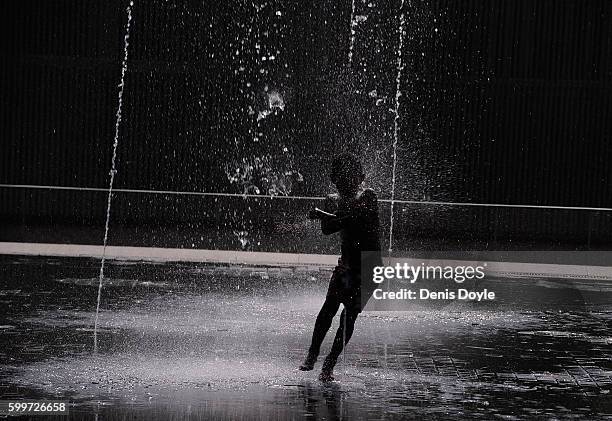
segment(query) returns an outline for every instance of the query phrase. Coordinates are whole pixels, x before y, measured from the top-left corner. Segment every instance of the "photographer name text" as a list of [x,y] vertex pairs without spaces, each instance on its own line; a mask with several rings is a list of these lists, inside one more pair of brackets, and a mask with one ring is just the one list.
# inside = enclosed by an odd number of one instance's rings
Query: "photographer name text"
[[[411,265],[407,263],[398,263],[392,266],[377,266],[372,269],[372,281],[376,284],[380,284],[386,281],[396,281],[413,284],[418,281],[431,281],[435,280],[448,281],[453,281],[457,284],[461,284],[467,280],[472,281],[484,280],[486,264],[473,266],[469,265],[445,266],[440,265],[434,266],[423,263],[419,265]],[[376,300],[445,300],[490,301],[495,300],[495,292],[487,289],[477,290],[470,290],[466,288],[447,288],[440,290],[425,288],[403,288],[392,291],[378,288],[373,291],[372,297]]]
[[381,289],[374,290],[372,297],[377,300],[452,300],[483,301],[490,301],[495,300],[495,292],[484,289],[480,291],[472,291],[465,289],[434,291],[425,288],[421,288],[417,290],[407,289],[401,289],[398,291],[384,291]]

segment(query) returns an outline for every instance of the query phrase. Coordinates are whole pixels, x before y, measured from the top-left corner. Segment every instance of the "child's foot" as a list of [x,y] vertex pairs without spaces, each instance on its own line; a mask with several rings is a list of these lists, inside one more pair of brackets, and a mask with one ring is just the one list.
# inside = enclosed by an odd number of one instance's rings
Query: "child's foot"
[[333,373],[332,371],[322,370],[319,376],[319,380],[323,382],[330,382],[334,380]]
[[313,370],[316,361],[316,357],[314,357],[310,355],[308,355],[305,360],[299,368],[299,370],[304,371],[309,371]]
[[336,363],[336,362],[335,358],[328,356],[323,363],[320,375],[319,376],[319,380],[325,382],[329,382],[334,380],[333,374],[333,370]]

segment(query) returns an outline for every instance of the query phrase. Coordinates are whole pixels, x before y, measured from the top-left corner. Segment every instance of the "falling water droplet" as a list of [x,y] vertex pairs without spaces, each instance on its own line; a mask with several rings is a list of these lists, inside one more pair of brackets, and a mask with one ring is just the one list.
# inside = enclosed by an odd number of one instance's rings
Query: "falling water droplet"
[[392,177],[390,213],[389,246],[389,252],[392,252],[393,238],[394,210],[396,178],[397,160],[397,148],[399,133],[399,114],[401,91],[401,79],[404,66],[402,59],[402,50],[404,38],[404,28],[405,22],[404,5],[404,1],[402,0],[400,7],[399,28],[399,40],[397,54],[396,94],[395,98],[393,144],[393,154]]
[[116,162],[117,150],[119,139],[119,131],[122,114],[123,95],[125,83],[125,75],[127,71],[128,61],[128,53],[130,26],[132,18],[132,11],[133,1],[130,1],[129,5],[126,10],[127,14],[126,32],[124,38],[124,54],[121,72],[121,80],[119,85],[118,104],[116,114],[115,130],[110,175],[107,203],[107,207],[102,255],[99,276],[99,283],[95,318],[94,325],[94,352],[97,352],[97,331],[102,288],[104,275],[104,271],[108,238],[110,216],[113,186],[116,173]]

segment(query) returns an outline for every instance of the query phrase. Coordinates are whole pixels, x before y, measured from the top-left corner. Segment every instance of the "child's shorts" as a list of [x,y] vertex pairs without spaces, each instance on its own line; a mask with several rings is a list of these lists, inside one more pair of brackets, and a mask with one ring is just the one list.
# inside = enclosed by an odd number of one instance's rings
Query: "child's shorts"
[[352,310],[360,313],[362,309],[361,300],[362,302],[361,291],[361,277],[360,273],[353,270],[347,266],[339,258],[338,263],[333,272],[330,281],[327,293],[327,299],[331,299],[336,300],[343,304],[347,310]]

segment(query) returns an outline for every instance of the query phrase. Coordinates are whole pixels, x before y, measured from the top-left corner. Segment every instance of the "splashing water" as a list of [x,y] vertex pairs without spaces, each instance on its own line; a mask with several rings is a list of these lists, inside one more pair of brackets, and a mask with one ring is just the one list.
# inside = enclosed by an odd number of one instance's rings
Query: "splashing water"
[[343,353],[342,360],[344,372],[345,376],[347,374],[346,361],[346,351],[347,343],[346,339],[347,321],[347,314],[346,307],[343,312],[344,316],[343,340]]
[[[248,195],[249,194],[275,196],[289,196],[294,186],[303,181],[303,176],[295,167],[292,156],[288,156],[285,162],[280,162],[271,155],[265,155],[260,157],[244,158],[240,161],[235,161],[228,163],[225,167],[226,175],[230,184],[235,184],[240,186],[243,194]],[[286,151],[284,155],[290,155]]]
[[393,147],[392,183],[391,190],[390,217],[389,242],[389,252],[392,251],[394,216],[395,186],[396,182],[397,154],[397,146],[399,134],[399,112],[401,92],[401,79],[404,66],[402,58],[402,50],[404,38],[405,15],[404,12],[404,0],[402,0],[400,6],[401,13],[399,19],[399,39],[397,55],[396,93],[395,97]]
[[130,2],[126,9],[127,17],[126,29],[124,39],[124,55],[122,63],[121,77],[119,86],[118,99],[118,105],[116,113],[115,131],[111,164],[109,188],[108,192],[107,207],[102,257],[100,266],[98,291],[94,327],[94,352],[97,352],[97,332],[99,311],[104,273],[109,227],[113,185],[116,172],[116,160],[119,137],[119,130],[122,113],[122,102],[124,87],[125,76],[127,68],[129,37],[129,33],[132,14],[133,1]]
[[259,121],[264,119],[268,116],[274,112],[274,110],[284,111],[285,107],[285,103],[283,98],[279,92],[275,91],[271,91],[273,92],[267,93],[267,108],[263,110],[259,111],[257,118],[258,126],[259,128]]
[[355,41],[355,28],[356,24],[355,17],[355,0],[352,0],[351,16],[350,21],[350,34],[349,51],[348,55],[349,65],[353,64],[352,63],[354,43]]
[[249,236],[248,238],[249,232],[244,230],[241,231],[237,230],[233,230],[233,233],[237,238],[240,244],[241,248],[241,250],[245,251],[248,250],[250,243]]
[[276,91],[271,91],[273,92],[268,93],[268,105],[270,110],[277,108],[284,112],[285,107],[285,104],[281,94]]

